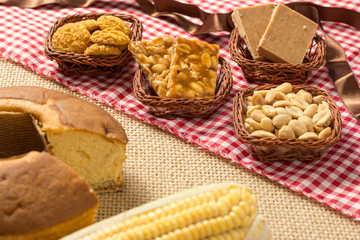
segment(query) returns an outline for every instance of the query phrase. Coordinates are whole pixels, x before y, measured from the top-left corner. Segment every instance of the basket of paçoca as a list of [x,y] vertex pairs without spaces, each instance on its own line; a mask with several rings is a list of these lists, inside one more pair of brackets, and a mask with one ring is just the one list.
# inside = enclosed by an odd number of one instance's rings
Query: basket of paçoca
[[292,85],[289,83],[284,83],[280,85],[268,85],[251,88],[247,88],[241,91],[234,97],[233,108],[233,117],[236,133],[243,142],[249,144],[252,156],[263,161],[288,160],[298,160],[315,161],[320,159],[326,149],[334,145],[341,137],[341,121],[340,114],[336,105],[329,94],[322,90],[312,86]]
[[322,37],[316,33],[317,28],[317,24],[309,19],[282,4],[273,5],[272,3],[255,6],[235,9],[232,15],[233,21],[236,26],[231,33],[230,40],[230,53],[232,58],[241,68],[245,78],[250,81],[254,81],[277,84],[288,82],[294,84],[304,84],[314,71],[322,66],[325,59],[325,43]]

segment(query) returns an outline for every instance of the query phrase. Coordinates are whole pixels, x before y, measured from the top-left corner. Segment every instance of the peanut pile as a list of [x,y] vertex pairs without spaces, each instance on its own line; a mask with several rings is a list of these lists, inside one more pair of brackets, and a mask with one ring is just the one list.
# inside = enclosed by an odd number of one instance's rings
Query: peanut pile
[[291,83],[284,83],[274,88],[267,90],[254,91],[253,95],[246,98],[245,103],[247,106],[245,120],[245,128],[252,136],[267,137],[310,139],[325,138],[331,135],[331,114],[328,103],[324,99],[322,95],[314,96],[309,92],[301,90],[294,94]]

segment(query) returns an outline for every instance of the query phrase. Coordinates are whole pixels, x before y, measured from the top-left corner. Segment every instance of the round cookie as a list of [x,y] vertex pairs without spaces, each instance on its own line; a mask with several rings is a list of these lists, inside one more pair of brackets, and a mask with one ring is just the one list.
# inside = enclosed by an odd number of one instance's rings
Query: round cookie
[[127,46],[114,46],[95,44],[93,44],[85,50],[84,54],[89,55],[120,55],[122,52],[126,47]]
[[111,28],[112,29],[118,30],[123,32],[130,38],[131,38],[132,32],[130,28],[126,23],[126,22],[119,18],[114,16],[108,15],[101,15],[97,20],[98,25],[102,30]]
[[85,50],[91,44],[90,39],[91,34],[83,25],[76,23],[68,23],[61,27],[56,30],[52,37],[52,44],[55,50],[63,51],[68,52],[78,53],[82,54]]
[[87,19],[89,20],[84,20],[77,23],[79,24],[86,28],[89,32],[92,32],[98,29],[99,29],[99,27],[96,21],[97,20],[91,19]]
[[109,28],[110,29],[105,29],[100,31],[98,30],[93,33],[90,38],[91,42],[103,45],[109,45],[122,46],[126,45],[130,43],[130,40],[128,36],[123,32]]

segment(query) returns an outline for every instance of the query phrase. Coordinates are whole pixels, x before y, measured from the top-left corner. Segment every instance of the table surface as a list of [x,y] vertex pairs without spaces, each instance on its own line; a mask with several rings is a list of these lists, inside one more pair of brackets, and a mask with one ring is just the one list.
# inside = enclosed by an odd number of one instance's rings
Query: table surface
[[[231,58],[229,52],[229,35],[225,33],[206,34],[199,36],[194,36],[186,32],[176,24],[168,19],[154,18],[144,13],[134,0],[104,0],[95,2],[87,8],[74,8],[51,4],[35,9],[25,9],[13,7],[0,7],[0,55],[7,59],[11,59],[28,67],[37,74],[48,77],[70,89],[159,127],[201,147],[212,151],[294,190],[319,201],[331,207],[360,220],[360,187],[359,183],[360,169],[360,127],[341,101],[330,78],[325,65],[313,72],[311,77],[305,84],[321,88],[329,93],[338,105],[342,120],[342,137],[334,146],[326,151],[321,161],[312,162],[292,161],[261,162],[255,160],[250,154],[249,147],[237,137],[233,127],[232,100],[236,93],[244,88],[257,86],[260,84],[250,82],[245,79],[240,68]],[[217,44],[220,46],[219,54],[231,64],[234,85],[231,93],[210,117],[205,119],[157,118],[150,114],[147,107],[140,103],[133,94],[132,81],[137,67],[135,61],[128,61],[119,74],[113,78],[83,75],[74,76],[61,74],[56,62],[49,59],[44,55],[44,39],[50,27],[59,19],[66,16],[90,12],[126,13],[138,17],[144,26],[143,36],[144,40],[164,35],[181,36]],[[344,47],[355,76],[360,79],[359,49],[360,41],[360,32],[343,24],[326,22],[323,27]],[[277,1],[269,0],[234,1],[228,0],[217,1],[215,0],[197,1],[183,0],[196,5],[209,12],[229,12],[235,8]],[[312,2],[326,6],[344,7],[360,11],[360,2],[356,0],[339,1],[335,0],[313,0]]]
[[227,159],[207,151],[199,149],[197,145],[186,142],[180,138],[142,121],[94,101],[70,90],[48,78],[39,76],[21,65],[8,60],[0,59],[0,86],[39,86],[72,94],[98,105],[103,108],[121,122],[128,135],[129,141],[127,148],[127,158],[124,168],[125,179],[123,191],[115,193],[99,194],[100,206],[96,220],[103,219],[156,199],[167,196],[179,191],[206,184],[231,181],[246,185],[257,195],[259,212],[268,220],[274,239],[349,239],[353,240],[360,239],[360,223],[318,202],[268,179],[237,164],[231,164]]
[[[222,139],[233,140],[233,126],[217,131],[216,135],[201,144],[195,141],[200,133],[195,131],[207,126],[214,128],[213,121],[208,123],[192,121],[183,122],[155,119],[146,112],[143,106],[135,100],[132,93],[131,82],[135,65],[129,65],[119,78],[121,81],[106,81],[100,77],[66,77],[58,72],[57,65],[43,56],[43,38],[50,25],[61,16],[90,11],[114,11],[121,8],[141,19],[145,28],[143,35],[144,39],[149,39],[160,34],[172,34],[192,37],[170,22],[149,17],[141,11],[134,1],[108,1],[98,1],[89,9],[57,8],[51,5],[39,10],[3,8],[0,29],[2,41],[0,41],[2,56],[22,64],[0,59],[0,86],[21,85],[40,86],[73,94],[92,102],[94,101],[68,89],[73,89],[127,113],[125,114],[100,103],[95,103],[106,110],[122,123],[130,140],[127,149],[128,158],[124,167],[125,180],[123,192],[100,195],[100,207],[96,220],[100,220],[148,202],[194,186],[228,181],[237,182],[247,186],[255,192],[259,200],[259,211],[268,221],[273,233],[273,239],[360,239],[360,224],[352,219],[314,200],[308,198],[248,169],[252,169],[269,177],[279,173],[279,168],[271,169],[272,163],[264,173],[263,165],[256,161],[250,161],[247,154],[243,154],[246,148],[243,144],[226,151],[217,145],[234,146],[232,142],[220,143]],[[343,120],[343,136],[341,141],[324,158],[320,165],[304,164],[305,169],[316,168],[321,175],[302,174],[307,179],[297,179],[298,175],[303,169],[297,167],[299,163],[289,165],[280,172],[281,180],[287,172],[288,181],[281,183],[335,208],[353,214],[360,206],[356,198],[351,198],[359,189],[356,183],[359,175],[359,152],[357,143],[360,139],[357,124],[342,104],[324,67],[314,73],[309,84],[318,86],[328,91],[336,98]],[[328,32],[338,39],[346,50],[349,61],[356,76],[360,79],[358,31],[338,24],[324,24]],[[183,0],[200,6],[209,11],[230,11],[233,4],[254,5],[274,0],[257,0],[233,2],[228,0],[220,1],[193,1]],[[221,54],[231,62],[228,52],[228,40],[220,35],[205,35],[203,40],[218,43],[222,47]],[[314,0],[317,4],[334,5],[358,10],[360,6],[357,0],[349,0],[341,2],[334,0]],[[235,84],[233,90],[253,85],[244,81],[237,64],[232,63],[232,71]],[[231,120],[231,101],[226,101],[221,108],[221,114],[217,117],[223,125]],[[199,145],[224,155],[228,160],[185,141],[152,125],[158,126]],[[332,190],[331,194],[321,194],[324,187]],[[229,159],[240,161],[242,165],[229,163]],[[343,192],[345,186],[351,186],[351,192]],[[337,166],[337,174],[331,172],[332,166]],[[300,186],[307,187],[311,192],[304,192]],[[322,168],[322,163],[329,167],[328,171]],[[317,184],[309,187],[308,180]],[[293,166],[296,172],[288,172]],[[138,120],[130,115],[136,116],[144,121]],[[279,177],[272,180],[281,182]],[[39,74],[51,77],[40,77]],[[329,187],[330,182],[334,184]]]

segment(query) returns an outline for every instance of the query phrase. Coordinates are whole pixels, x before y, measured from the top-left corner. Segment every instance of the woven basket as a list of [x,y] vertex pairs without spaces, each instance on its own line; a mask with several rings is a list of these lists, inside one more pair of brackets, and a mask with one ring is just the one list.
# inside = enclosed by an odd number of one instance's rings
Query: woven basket
[[138,100],[145,105],[149,106],[149,111],[154,115],[160,117],[197,117],[201,118],[210,116],[219,104],[223,102],[230,93],[232,89],[233,83],[230,66],[223,57],[219,57],[220,72],[217,78],[217,83],[215,92],[215,96],[211,97],[195,98],[182,98],[178,99],[172,98],[160,98],[151,87],[148,81],[142,72],[140,68],[136,71],[133,84],[134,92],[135,95]]
[[302,89],[314,95],[323,95],[324,99],[329,105],[331,113],[331,126],[332,131],[330,137],[325,138],[301,140],[293,138],[282,138],[260,137],[251,136],[244,126],[246,113],[246,106],[244,101],[247,97],[252,95],[255,90],[265,90],[273,88],[279,85],[266,85],[258,87],[245,89],[236,94],[233,103],[233,120],[236,133],[243,142],[249,144],[252,156],[263,161],[271,161],[282,160],[291,161],[295,160],[310,161],[320,160],[325,150],[335,144],[341,137],[341,120],[339,110],[329,94],[324,91],[314,87],[299,85],[293,85],[293,91],[297,92]]
[[[52,43],[52,37],[58,28],[65,24],[90,19],[96,19],[105,14],[104,13],[88,13],[90,14],[73,15],[62,18],[56,22],[50,29],[47,34],[45,42],[45,55],[52,60],[57,61],[60,71],[65,74],[74,75],[79,75],[83,74],[88,75],[94,75],[113,76],[121,70],[123,65],[127,64],[130,53],[126,48],[121,55],[113,56],[91,56],[87,55],[54,50]],[[140,20],[130,15],[116,14],[106,14],[118,17],[132,25],[130,27],[133,33],[130,41],[137,41],[142,39],[142,30],[143,28]]]
[[230,40],[230,54],[232,58],[241,68],[245,78],[249,81],[253,81],[260,82],[278,84],[286,82],[293,84],[304,84],[310,76],[312,71],[321,67],[325,59],[325,43],[321,36],[315,34],[313,39],[304,59],[303,63],[299,64],[277,63],[253,60],[244,40],[239,35],[237,28],[234,28],[231,33]]

